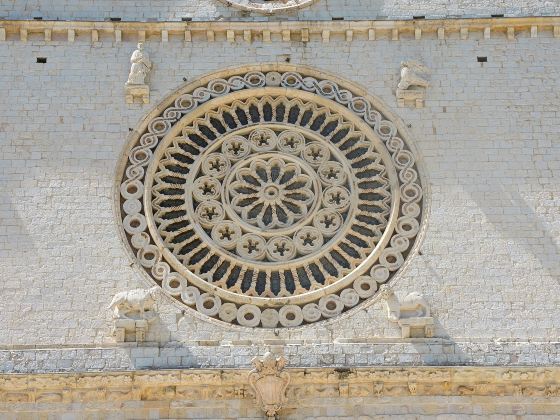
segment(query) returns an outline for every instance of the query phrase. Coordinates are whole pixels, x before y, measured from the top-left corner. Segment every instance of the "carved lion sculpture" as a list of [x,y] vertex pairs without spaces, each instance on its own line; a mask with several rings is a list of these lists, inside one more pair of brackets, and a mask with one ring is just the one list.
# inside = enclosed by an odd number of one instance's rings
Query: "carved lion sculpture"
[[430,317],[430,309],[428,304],[421,294],[413,292],[406,296],[403,300],[399,301],[394,292],[389,286],[385,285],[380,287],[381,295],[385,300],[387,305],[388,315],[389,320],[395,322],[402,318],[419,317]]
[[142,319],[146,311],[151,311],[155,309],[156,304],[155,297],[156,293],[160,288],[154,285],[151,289],[134,289],[117,293],[108,307],[109,310],[114,310],[114,319],[123,318],[127,318],[128,314],[137,312]]

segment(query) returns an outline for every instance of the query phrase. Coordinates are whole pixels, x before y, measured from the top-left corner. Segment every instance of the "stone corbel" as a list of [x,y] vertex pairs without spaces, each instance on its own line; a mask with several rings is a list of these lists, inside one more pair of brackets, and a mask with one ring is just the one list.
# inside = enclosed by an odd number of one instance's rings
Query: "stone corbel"
[[148,328],[149,324],[147,320],[119,319],[114,319],[114,334],[116,342],[125,342],[127,332],[130,332],[134,334],[135,340],[133,341],[140,342],[144,342]]
[[143,104],[148,104],[150,100],[150,90],[149,85],[143,84],[141,85],[125,85],[125,99],[127,104],[131,104],[135,102],[133,101],[138,98]]
[[422,108],[424,107],[425,93],[425,89],[413,89],[409,90],[401,89],[397,88],[396,93],[398,107],[407,107]]
[[410,338],[414,337],[423,338],[430,338],[434,336],[434,322],[432,317],[414,317],[410,318],[404,319],[398,321],[398,324],[401,328],[401,333],[402,338]]

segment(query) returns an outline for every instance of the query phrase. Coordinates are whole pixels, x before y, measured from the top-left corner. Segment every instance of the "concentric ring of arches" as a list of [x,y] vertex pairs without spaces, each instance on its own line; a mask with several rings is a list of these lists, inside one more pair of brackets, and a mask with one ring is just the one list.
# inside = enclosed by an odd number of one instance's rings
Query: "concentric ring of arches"
[[[140,267],[169,294],[203,314],[230,323],[250,327],[292,327],[334,317],[372,297],[380,284],[388,281],[402,266],[419,232],[422,213],[422,191],[413,154],[399,135],[396,126],[375,109],[369,98],[356,95],[332,81],[271,66],[265,71],[231,72],[227,78],[204,79],[194,87],[180,91],[144,123],[127,148],[127,162],[121,166],[119,205],[124,235]],[[190,209],[182,185],[193,180],[192,165],[215,145],[229,135],[263,126],[300,132],[311,143],[322,143],[336,150],[338,162],[348,171],[353,207],[344,214],[345,225],[317,251],[308,255],[299,254],[284,270],[274,261],[250,261],[212,243],[212,233],[197,225],[193,215],[196,205]],[[188,240],[196,236],[200,241],[196,259]],[[177,229],[169,228],[174,222]]]

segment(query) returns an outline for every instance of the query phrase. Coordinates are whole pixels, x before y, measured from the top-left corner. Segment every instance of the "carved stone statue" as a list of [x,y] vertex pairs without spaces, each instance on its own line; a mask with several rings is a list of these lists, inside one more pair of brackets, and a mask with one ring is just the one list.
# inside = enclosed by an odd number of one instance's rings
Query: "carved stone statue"
[[160,289],[156,285],[149,289],[136,289],[120,292],[115,295],[107,309],[111,310],[113,314],[114,328],[113,332],[118,342],[124,342],[126,338],[126,332],[135,332],[135,341],[139,342],[144,341],[146,332],[149,324],[155,319],[156,315],[155,311],[156,307],[155,295]]
[[154,298],[155,294],[160,288],[154,285],[151,289],[135,289],[128,291],[119,292],[114,297],[108,308],[114,311],[114,318],[128,318],[130,314],[134,312],[138,313],[141,317],[145,316],[146,311],[150,311],[154,309],[156,303]]
[[152,63],[149,58],[148,54],[144,50],[143,43],[138,43],[137,48],[133,53],[130,60],[131,62],[131,67],[128,79],[125,85],[126,93],[126,99],[127,103],[133,103],[135,97],[138,97],[142,99],[143,103],[149,103],[149,87],[146,83],[146,78],[152,68]]
[[409,317],[413,316],[415,317],[430,316],[430,310],[427,303],[423,297],[423,296],[416,292],[413,292],[406,296],[403,300],[399,301],[394,292],[389,286],[384,285],[380,288],[382,297],[385,299],[388,311],[388,319],[395,322],[404,317]]
[[283,371],[287,362],[283,356],[276,358],[271,352],[266,352],[262,359],[254,358],[252,361],[254,368],[249,375],[249,382],[256,395],[257,403],[265,412],[269,419],[274,419],[286,401],[286,389],[290,381],[289,373]]
[[418,73],[428,73],[429,71],[425,66],[417,62],[413,61],[406,61],[401,63],[401,79],[398,85],[398,88],[404,90],[410,89],[411,87],[416,86],[426,88],[430,85],[428,81],[424,78],[418,75]]
[[413,104],[418,108],[424,107],[425,89],[431,85],[423,75],[429,73],[429,69],[420,63],[413,61],[405,61],[401,63],[400,80],[397,87],[396,95],[399,106],[405,106],[411,103]]
[[130,60],[131,62],[131,67],[127,82],[125,83],[128,85],[144,85],[146,77],[149,73],[152,67],[152,64],[147,53],[144,50],[143,43],[138,43],[137,48],[133,53]]
[[380,287],[381,295],[386,301],[388,319],[393,322],[397,322],[402,330],[402,338],[410,338],[413,334],[417,337],[433,337],[434,330],[433,325],[433,319],[430,315],[430,309],[428,304],[422,295],[416,292],[412,292],[403,299],[399,301],[394,292],[387,284]]

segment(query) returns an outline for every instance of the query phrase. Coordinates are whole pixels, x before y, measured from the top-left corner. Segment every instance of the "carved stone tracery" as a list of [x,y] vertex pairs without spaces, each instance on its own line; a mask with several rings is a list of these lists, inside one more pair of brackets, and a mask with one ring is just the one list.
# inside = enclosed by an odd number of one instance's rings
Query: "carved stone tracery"
[[373,296],[380,284],[387,282],[403,264],[420,229],[422,193],[413,155],[391,122],[375,109],[369,98],[356,95],[332,81],[288,70],[281,72],[272,67],[269,72],[250,71],[208,81],[204,84],[180,91],[162,113],[150,119],[131,141],[121,183],[119,202],[124,231],[138,262],[165,291],[203,314],[228,322],[250,327],[291,327],[333,317]]

